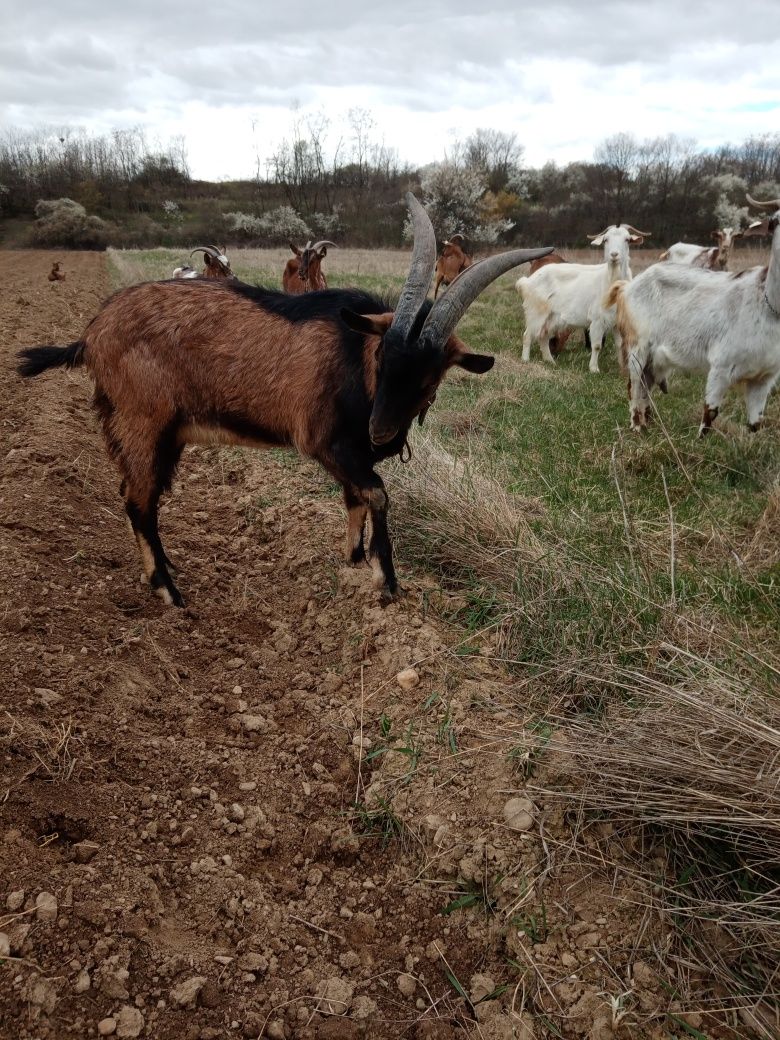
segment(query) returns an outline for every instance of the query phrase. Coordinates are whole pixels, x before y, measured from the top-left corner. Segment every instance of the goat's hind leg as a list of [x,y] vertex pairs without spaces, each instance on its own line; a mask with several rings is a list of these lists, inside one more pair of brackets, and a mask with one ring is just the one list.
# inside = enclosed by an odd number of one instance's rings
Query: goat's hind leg
[[161,494],[170,487],[171,481],[182,450],[177,440],[175,430],[172,426],[160,436],[147,438],[147,452],[142,451],[144,437],[137,436],[134,442],[135,453],[132,463],[121,455],[117,460],[124,474],[123,491],[126,512],[141,555],[145,577],[156,594],[167,604],[183,607],[184,601],[170,574],[170,563],[162,545],[158,528],[158,507]]
[[746,382],[744,386],[744,395],[747,414],[747,422],[751,432],[755,432],[761,427],[766,402],[776,377],[772,376]]
[[708,373],[705,391],[705,400],[702,417],[698,435],[700,438],[705,436],[711,431],[712,425],[717,416],[724,397],[733,380],[729,369],[716,367],[711,367]]
[[145,574],[150,586],[166,604],[184,607],[184,600],[172,579],[168,567],[168,561],[159,536],[157,515],[159,496],[155,495],[145,505],[135,499],[131,490],[127,496],[125,506],[140,552]]

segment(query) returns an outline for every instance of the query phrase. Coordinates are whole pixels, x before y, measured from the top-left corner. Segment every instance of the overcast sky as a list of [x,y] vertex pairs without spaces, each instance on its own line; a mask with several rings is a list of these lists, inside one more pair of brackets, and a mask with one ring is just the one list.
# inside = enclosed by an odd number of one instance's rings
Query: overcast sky
[[103,0],[0,0],[0,126],[80,127],[99,132],[142,124],[153,138],[185,135],[193,175],[210,178],[249,176],[290,128],[293,105],[303,114],[323,110],[331,120],[330,142],[341,136],[343,115],[354,105],[370,109],[386,143],[397,147],[401,158],[419,164],[441,157],[452,141],[482,126],[517,132],[530,164],[589,158],[600,139],[621,130],[633,130],[641,137],[673,133],[694,138],[704,147],[780,129],[780,11],[776,0],[649,0],[619,3],[596,0],[421,0],[372,3],[368,0],[274,0],[222,0],[218,2],[138,0],[122,5]]

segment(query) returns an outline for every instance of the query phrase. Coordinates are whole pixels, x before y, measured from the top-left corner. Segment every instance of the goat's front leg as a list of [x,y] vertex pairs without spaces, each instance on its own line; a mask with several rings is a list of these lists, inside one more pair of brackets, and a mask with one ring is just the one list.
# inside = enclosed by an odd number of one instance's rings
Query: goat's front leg
[[365,522],[369,507],[356,487],[346,484],[343,489],[345,505],[347,510],[348,516],[346,548],[346,560],[348,564],[356,565],[366,560],[364,537]]
[[394,568],[392,547],[387,524],[388,498],[383,482],[377,474],[371,474],[371,483],[361,489],[370,511],[372,532],[369,547],[370,562],[374,575],[374,587],[381,591],[381,602],[388,602],[395,598],[398,593],[398,585]]
[[591,346],[591,356],[589,366],[590,373],[599,373],[599,355],[603,344],[603,340],[605,333],[605,326],[603,321],[600,317],[596,317],[591,323],[589,330]]

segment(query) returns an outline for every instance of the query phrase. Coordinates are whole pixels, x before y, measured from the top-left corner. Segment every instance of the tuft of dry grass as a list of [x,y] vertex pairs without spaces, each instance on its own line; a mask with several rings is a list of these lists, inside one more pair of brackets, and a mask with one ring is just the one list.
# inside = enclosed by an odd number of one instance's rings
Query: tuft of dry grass
[[[674,673],[653,676],[629,670],[614,675],[614,696],[602,714],[558,718],[559,734],[548,747],[566,760],[561,774],[566,778],[566,789],[554,792],[577,806],[580,817],[605,817],[617,825],[622,846],[631,834],[645,855],[638,870],[647,877],[649,864],[660,856],[666,870],[655,870],[653,903],[673,918],[683,937],[686,957],[720,983],[720,996],[712,1002],[737,1011],[758,1035],[775,1036],[780,1033],[780,720],[780,704],[772,692],[780,673],[772,662],[765,662],[752,683],[737,680],[711,663],[672,646],[664,649],[678,660]],[[684,661],[687,678],[678,675]]]

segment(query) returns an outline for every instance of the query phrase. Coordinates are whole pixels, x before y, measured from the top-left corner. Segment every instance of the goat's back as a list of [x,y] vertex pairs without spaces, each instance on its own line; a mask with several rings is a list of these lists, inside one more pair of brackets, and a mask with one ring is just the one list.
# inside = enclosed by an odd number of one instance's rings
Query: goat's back
[[333,412],[324,405],[348,367],[354,383],[363,379],[365,339],[345,327],[338,317],[341,306],[365,313],[383,313],[388,305],[362,292],[341,290],[293,296],[222,281],[171,281],[141,284],[121,291],[110,298],[85,331],[84,362],[102,393],[119,406],[124,401],[135,415],[140,411],[172,412],[192,423],[221,424],[227,415],[262,423],[281,440],[295,442],[304,452],[318,415]]

